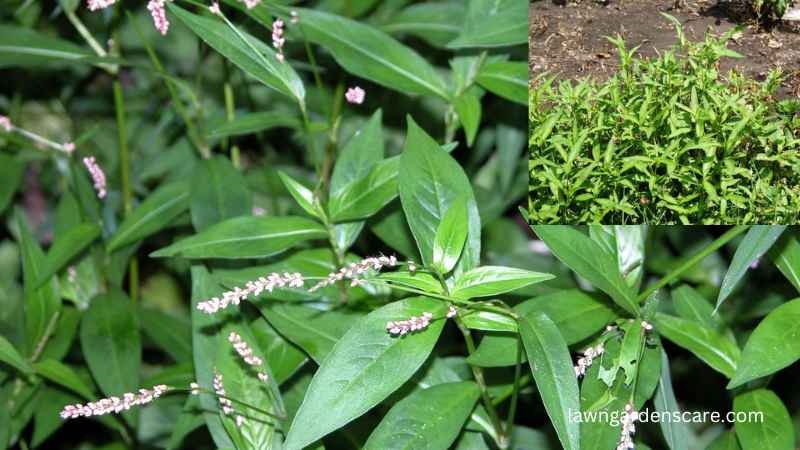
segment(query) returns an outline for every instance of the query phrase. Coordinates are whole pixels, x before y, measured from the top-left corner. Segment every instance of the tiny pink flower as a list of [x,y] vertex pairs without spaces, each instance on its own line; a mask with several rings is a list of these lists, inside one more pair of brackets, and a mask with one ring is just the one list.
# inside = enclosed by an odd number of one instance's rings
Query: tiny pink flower
[[0,127],[1,127],[7,132],[11,132],[12,128],[12,125],[10,120],[7,116],[0,115]]
[[271,292],[276,288],[302,288],[304,285],[304,279],[301,273],[286,273],[281,274],[277,273],[272,273],[265,277],[263,276],[255,280],[247,282],[244,288],[239,287],[235,287],[231,290],[223,293],[221,297],[215,297],[209,300],[198,302],[197,309],[208,314],[212,314],[231,305],[235,306],[252,295],[257,296],[264,292]]
[[213,14],[217,15],[221,15],[222,13],[219,6],[218,2],[214,1],[209,7],[209,11]]
[[266,210],[264,208],[256,206],[254,206],[251,211],[252,215],[257,216],[263,216],[266,214]]
[[452,318],[456,316],[457,314],[457,310],[454,306],[450,305],[448,308],[448,311],[446,315],[447,318]]
[[358,286],[363,284],[363,280],[360,278],[368,274],[370,270],[380,271],[384,267],[395,267],[397,264],[397,259],[394,255],[390,256],[367,257],[358,262],[351,263],[349,266],[343,267],[337,271],[331,273],[325,278],[309,289],[309,292],[313,292],[319,289],[346,279],[351,281],[351,286]]
[[67,405],[63,408],[60,414],[62,419],[70,419],[82,417],[89,417],[114,413],[116,414],[128,410],[132,407],[145,405],[158,398],[171,388],[165,385],[155,385],[152,390],[144,389],[139,389],[138,393],[126,393],[119,397],[115,396],[98,400],[94,402],[90,402],[85,405],[81,404]]
[[297,11],[293,10],[290,13],[291,16],[290,23],[295,24],[297,24],[299,21],[299,17]]
[[62,146],[63,146],[63,148],[66,153],[71,155],[74,152],[75,148],[75,144],[72,142],[65,142]]
[[247,9],[251,9],[257,6],[261,1],[262,0],[244,0],[244,2],[246,6]]
[[229,341],[237,352],[248,365],[255,366],[261,366],[263,362],[262,359],[255,355],[253,350],[242,338],[237,332],[230,332],[228,339]]
[[94,11],[106,8],[114,4],[117,0],[88,0],[87,5],[90,11]]
[[424,312],[419,317],[413,316],[406,320],[392,321],[387,322],[386,329],[389,333],[395,336],[402,336],[408,333],[412,332],[425,330],[430,324],[431,319],[434,317],[430,312]]
[[284,62],[283,47],[285,42],[285,38],[283,37],[284,31],[284,23],[281,19],[277,19],[273,22],[272,29],[272,36],[273,46],[277,52],[276,57],[280,62]]
[[362,104],[364,100],[365,96],[365,92],[361,87],[356,86],[348,89],[345,95],[347,101],[352,104]]
[[92,177],[94,182],[94,187],[97,192],[97,197],[103,199],[106,195],[106,180],[104,172],[97,163],[94,156],[90,156],[83,159],[84,164]]
[[224,388],[223,379],[222,375],[216,372],[212,381],[212,386],[217,396],[217,400],[224,415],[230,415],[234,413],[232,402],[230,399],[226,398],[226,392]]
[[163,35],[167,34],[170,23],[166,16],[165,6],[166,0],[150,0],[147,6],[147,8],[150,12],[156,29]]

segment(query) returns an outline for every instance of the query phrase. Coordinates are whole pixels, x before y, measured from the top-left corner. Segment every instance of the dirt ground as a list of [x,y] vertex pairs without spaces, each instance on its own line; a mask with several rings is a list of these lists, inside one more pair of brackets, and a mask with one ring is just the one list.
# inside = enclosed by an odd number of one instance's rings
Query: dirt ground
[[[611,76],[618,66],[615,48],[605,36],[623,35],[628,49],[640,44],[639,55],[647,57],[655,56],[658,51],[671,47],[677,40],[672,24],[659,13],[663,12],[675,16],[683,24],[687,37],[693,40],[701,40],[706,31],[721,35],[737,25],[731,12],[717,5],[717,0],[686,0],[686,7],[678,10],[673,9],[674,0],[608,0],[606,4],[593,0],[570,1],[548,0],[533,0],[529,8],[529,67],[532,80],[545,71],[562,79],[575,79],[588,76],[601,80]],[[742,59],[725,58],[722,62],[723,73],[734,67],[739,71],[759,80],[763,79],[771,68],[781,68],[787,76],[778,93],[779,98],[800,98],[800,31],[780,24],[767,31],[746,20],[742,31],[728,47],[747,57]]]

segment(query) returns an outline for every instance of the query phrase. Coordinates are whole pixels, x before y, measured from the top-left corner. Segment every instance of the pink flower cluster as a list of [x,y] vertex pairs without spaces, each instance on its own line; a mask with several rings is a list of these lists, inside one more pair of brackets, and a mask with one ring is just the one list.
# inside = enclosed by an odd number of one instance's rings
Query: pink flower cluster
[[247,364],[255,367],[257,371],[257,375],[260,380],[265,383],[269,381],[268,373],[261,371],[263,360],[255,355],[253,350],[242,338],[237,332],[231,332],[229,335],[229,341],[237,352]]
[[93,156],[83,158],[84,164],[92,177],[94,183],[94,187],[97,192],[97,197],[103,199],[106,195],[106,180],[104,172],[97,163],[94,156]]
[[166,16],[165,5],[167,0],[150,0],[147,5],[147,8],[150,12],[156,29],[163,35],[167,34],[170,24]]
[[583,357],[579,358],[578,363],[574,368],[576,377],[580,377],[584,375],[586,371],[592,364],[594,358],[599,356],[604,353],[604,348],[602,344],[600,344],[595,347],[590,347],[584,350]]
[[117,0],[88,0],[88,5],[89,10],[94,11],[101,9],[104,9],[114,4]]
[[390,334],[397,336],[401,336],[411,332],[424,330],[428,327],[433,316],[430,312],[424,312],[419,316],[413,316],[406,320],[392,321],[387,322],[386,329]]
[[284,33],[284,23],[281,19],[277,19],[273,22],[272,29],[272,36],[273,46],[276,50],[277,53],[276,56],[279,61],[284,62],[285,58],[283,52],[283,47],[285,42]]
[[262,0],[243,0],[247,9],[251,9],[257,6],[261,1]]
[[81,404],[66,405],[60,413],[62,419],[71,419],[81,417],[88,417],[122,412],[128,410],[134,406],[139,406],[147,404],[158,398],[171,388],[165,385],[156,385],[151,390],[145,389],[141,389],[136,393],[126,393],[119,397],[113,397],[101,399],[95,402],[90,402],[85,405]]
[[282,275],[278,273],[273,273],[265,277],[261,277],[256,280],[247,282],[244,289],[237,287],[230,291],[224,292],[221,297],[215,297],[209,300],[198,303],[197,309],[208,314],[212,314],[231,305],[238,305],[241,301],[245,300],[251,295],[257,296],[265,291],[272,292],[275,287],[281,288],[285,287],[300,288],[304,286],[304,280],[302,274],[298,273],[289,273],[287,272]]
[[308,290],[313,292],[323,287],[333,284],[338,281],[346,279],[352,280],[351,286],[359,285],[361,280],[357,277],[366,274],[371,268],[379,272],[384,266],[393,267],[397,265],[397,259],[394,255],[387,257],[388,256],[371,257],[365,258],[358,262],[352,263],[346,267],[342,267],[339,271],[331,273],[324,279]]
[[12,125],[10,120],[7,116],[0,115],[0,127],[1,127],[7,132],[11,132],[12,128]]
[[362,104],[364,100],[365,96],[365,91],[358,86],[353,87],[348,89],[345,94],[345,97],[348,103],[355,104]]
[[629,450],[634,448],[633,436],[635,433],[635,426],[634,422],[638,419],[638,414],[635,410],[632,404],[628,403],[625,407],[624,414],[621,419],[622,427],[620,439],[616,448],[616,450]]

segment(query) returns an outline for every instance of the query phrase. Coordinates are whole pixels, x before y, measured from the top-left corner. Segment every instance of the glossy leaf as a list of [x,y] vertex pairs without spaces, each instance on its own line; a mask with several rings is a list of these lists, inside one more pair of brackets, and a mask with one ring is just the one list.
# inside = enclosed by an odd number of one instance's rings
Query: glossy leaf
[[311,190],[284,172],[279,171],[278,175],[288,192],[301,208],[307,213],[313,217],[319,217],[316,207],[316,202],[314,194]]
[[332,221],[341,222],[362,219],[372,216],[394,199],[397,195],[397,182],[399,163],[399,158],[390,158],[375,164],[367,175],[344,186],[330,199],[329,212]]
[[252,195],[246,186],[244,178],[239,171],[235,169],[228,159],[218,156],[197,163],[192,173],[190,207],[192,223],[196,231],[201,231],[216,223],[235,217],[252,214]]
[[501,97],[520,104],[527,105],[528,99],[528,69],[527,62],[516,62],[499,60],[497,61],[489,61],[482,65],[477,75],[476,80],[480,86]]
[[635,292],[625,281],[619,271],[616,258],[587,236],[572,227],[564,226],[533,225],[534,230],[558,259],[588,281],[595,287],[608,294],[616,303],[629,312],[636,313],[639,309]]
[[470,184],[461,166],[409,117],[408,130],[404,149],[400,159],[399,193],[407,221],[416,241],[424,264],[431,265],[433,254],[433,244],[438,226],[445,214],[457,198],[466,196],[467,205],[468,229],[467,240],[456,269],[456,274],[467,271],[478,265],[480,257],[480,219]]
[[413,50],[372,26],[339,16],[319,11],[297,8],[299,28],[306,39],[325,48],[331,52],[339,65],[349,72],[405,94],[434,95],[445,99],[449,99],[449,94],[441,77],[429,63]]
[[255,339],[265,356],[265,360],[268,361],[276,383],[280,385],[298,371],[308,360],[308,358],[305,353],[282,336],[267,322],[265,318],[262,317],[250,323],[250,329]]
[[655,320],[655,326],[659,333],[674,343],[690,351],[711,367],[729,378],[733,377],[736,372],[741,353],[737,345],[729,339],[718,332],[697,322],[676,317],[661,313],[657,313]]
[[744,347],[735,375],[729,383],[728,388],[732,389],[757,378],[769,375],[792,364],[800,358],[800,298],[786,303],[772,310],[758,325],[752,333]]
[[416,391],[394,405],[371,434],[364,447],[368,450],[417,449],[446,449],[455,441],[461,428],[471,412],[479,396],[478,386],[474,382],[465,381],[461,382],[438,384],[429,388]]
[[165,351],[177,362],[187,362],[192,360],[191,328],[188,321],[159,310],[150,308],[139,308],[138,313],[143,332],[161,348]]
[[[666,353],[662,349],[661,356],[662,360],[661,373],[654,399],[654,405],[655,409],[670,417],[681,412],[673,390],[671,378],[669,361]],[[686,424],[680,421],[664,420],[659,422],[662,433],[668,445],[671,450],[683,450],[689,448],[689,434]]]
[[152,257],[164,257],[179,256],[185,258],[261,258],[274,255],[305,241],[327,237],[327,232],[323,226],[311,220],[299,217],[284,216],[280,217],[262,217],[246,216],[231,219],[215,224],[192,236],[178,241],[151,254]]
[[736,395],[733,404],[733,410],[737,415],[742,414],[746,417],[750,417],[754,414],[760,414],[761,419],[738,421],[735,425],[735,431],[741,446],[742,450],[791,450],[795,448],[794,428],[790,415],[780,398],[772,391],[765,389],[758,389]]
[[33,373],[33,369],[30,364],[5,337],[0,336],[0,361],[5,363],[15,368],[25,374],[29,374]]
[[269,130],[275,128],[288,128],[297,129],[301,128],[301,123],[297,118],[283,112],[258,112],[238,115],[231,121],[225,121],[212,128],[208,132],[208,137],[218,139],[242,135],[248,135]]
[[493,266],[481,266],[466,272],[457,278],[452,290],[452,295],[457,298],[466,299],[478,297],[493,296],[516,290],[529,285],[553,279],[554,275],[509,267]]
[[792,284],[799,293],[800,291],[800,270],[797,269],[800,267],[800,244],[795,236],[789,233],[785,233],[779,241],[770,249],[769,253],[776,266]]
[[153,192],[123,221],[111,237],[108,244],[108,251],[113,251],[138,241],[159,231],[171,223],[177,216],[186,211],[190,203],[190,184],[182,181],[164,185]]
[[0,67],[35,67],[51,65],[55,63],[94,63],[97,59],[88,48],[81,47],[69,41],[43,34],[27,28],[8,25],[0,25]]
[[436,278],[429,274],[417,271],[413,273],[406,271],[395,271],[391,272],[381,273],[378,277],[379,280],[384,280],[399,285],[417,289],[432,293],[443,293],[443,288],[440,282]]
[[449,209],[445,212],[441,222],[437,228],[433,244],[432,266],[441,274],[447,274],[454,268],[460,256],[466,240],[468,232],[467,227],[467,206],[465,197],[458,197],[451,205]]
[[299,450],[360,416],[387,397],[409,379],[426,360],[437,340],[444,324],[442,320],[433,321],[427,329],[400,337],[391,336],[385,329],[386,323],[393,320],[404,320],[411,316],[418,316],[427,311],[437,316],[443,315],[445,308],[444,303],[421,297],[414,297],[389,304],[374,311],[356,323],[336,344],[315,375],[286,438],[285,450]]
[[555,325],[545,314],[539,313],[529,318],[525,317],[519,321],[520,335],[526,351],[530,367],[540,396],[561,443],[565,449],[580,450],[580,424],[570,419],[570,412],[580,410],[578,387],[568,348]]
[[404,34],[416,36],[438,47],[445,47],[447,43],[456,38],[460,30],[465,12],[465,8],[462,2],[445,2],[441,3],[424,3],[412,4],[393,15],[385,22],[381,24],[380,28],[390,34]]
[[738,247],[725,276],[722,282],[716,304],[717,310],[724,300],[728,297],[752,264],[764,255],[777,240],[786,228],[785,226],[753,225],[749,230]]
[[482,47],[496,47],[527,43],[528,17],[528,5],[523,2],[512,0],[470,0],[465,22],[458,38],[448,44],[448,48]]
[[68,230],[62,235],[56,238],[55,242],[49,250],[45,259],[44,267],[41,274],[35,283],[37,287],[46,283],[54,274],[62,269],[70,260],[76,256],[88,246],[100,235],[101,231],[100,227],[96,224],[90,223],[84,223],[73,227]]
[[275,52],[271,47],[245,32],[239,31],[230,27],[224,22],[217,19],[195,15],[179,7],[172,3],[168,3],[166,7],[207,44],[248,74],[261,82],[265,85],[294,99],[304,108],[305,90],[301,80],[290,64],[283,63],[277,59]]
[[94,395],[91,388],[84,383],[84,382],[72,368],[54,359],[46,359],[39,362],[35,363],[34,367],[37,374],[50,381],[71,390],[86,399],[93,399]]
[[481,107],[480,97],[472,90],[468,90],[455,99],[453,104],[465,133],[467,141],[467,145],[471,147],[473,145],[478,129],[480,125],[482,108]]

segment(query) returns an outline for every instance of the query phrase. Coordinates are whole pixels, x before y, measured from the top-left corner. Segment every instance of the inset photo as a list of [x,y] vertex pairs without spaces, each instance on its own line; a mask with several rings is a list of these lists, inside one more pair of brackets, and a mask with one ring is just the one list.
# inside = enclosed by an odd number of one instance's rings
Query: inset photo
[[533,0],[530,4],[529,45],[530,92],[529,97],[529,221],[534,224],[558,223],[563,224],[797,224],[800,216],[800,3],[792,0],[640,0],[576,1]]

